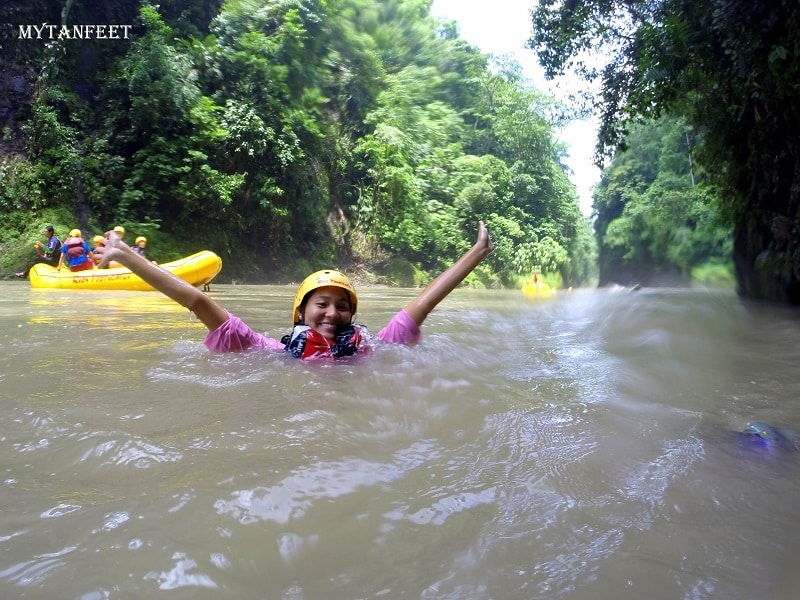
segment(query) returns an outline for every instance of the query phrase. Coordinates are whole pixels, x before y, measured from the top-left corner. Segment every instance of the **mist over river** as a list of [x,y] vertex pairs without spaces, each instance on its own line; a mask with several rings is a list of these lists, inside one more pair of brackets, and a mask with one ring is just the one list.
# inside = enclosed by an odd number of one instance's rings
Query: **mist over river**
[[[31,289],[25,281],[0,282],[0,598],[100,600],[145,598],[318,600],[395,599],[501,600],[554,599],[743,600],[800,598],[800,451],[750,452],[735,434],[755,420],[800,431],[800,312],[785,307],[743,302],[731,291],[671,289],[560,291],[552,301],[531,301],[515,290],[457,290],[426,319],[420,346],[378,346],[370,355],[336,362],[305,363],[274,353],[212,354],[202,344],[205,328],[189,313],[156,292],[89,292]],[[213,285],[210,295],[254,328],[276,338],[289,331],[293,287]],[[418,290],[361,288],[357,320],[376,333]]]

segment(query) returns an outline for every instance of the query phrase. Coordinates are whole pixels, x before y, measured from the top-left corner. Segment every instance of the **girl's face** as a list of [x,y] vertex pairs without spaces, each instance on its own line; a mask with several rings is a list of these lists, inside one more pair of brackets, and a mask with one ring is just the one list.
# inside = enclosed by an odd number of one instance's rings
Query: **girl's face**
[[336,333],[343,328],[351,324],[352,316],[352,310],[349,295],[344,289],[334,286],[326,286],[317,289],[309,296],[301,316],[305,324],[329,339],[335,339]]

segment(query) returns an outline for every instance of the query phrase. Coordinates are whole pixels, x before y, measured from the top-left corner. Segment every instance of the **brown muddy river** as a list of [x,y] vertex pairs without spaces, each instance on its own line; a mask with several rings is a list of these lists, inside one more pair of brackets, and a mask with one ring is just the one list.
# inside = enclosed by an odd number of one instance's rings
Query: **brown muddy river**
[[[457,290],[424,322],[425,339],[418,347],[382,346],[365,358],[313,365],[266,352],[210,354],[201,343],[206,330],[188,313],[155,292],[78,292],[30,289],[26,282],[0,282],[0,598],[68,599],[205,598],[300,600],[406,599],[498,600],[535,599],[791,599],[800,597],[800,452],[767,448],[751,453],[735,434],[753,420],[800,431],[800,313],[782,307],[743,303],[731,292],[692,290],[580,290],[535,303],[515,291]],[[258,330],[277,338],[289,330],[292,287],[214,285],[211,295]],[[358,320],[375,333],[415,294],[415,290],[361,289]]]

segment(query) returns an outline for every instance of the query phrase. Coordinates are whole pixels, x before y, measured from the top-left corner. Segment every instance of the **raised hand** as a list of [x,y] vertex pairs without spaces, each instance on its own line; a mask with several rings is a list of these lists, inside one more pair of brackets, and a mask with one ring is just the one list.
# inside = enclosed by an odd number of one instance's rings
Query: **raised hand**
[[99,268],[106,268],[111,261],[118,261],[120,255],[127,246],[114,230],[104,233],[105,240],[104,245],[94,249],[93,252],[95,255],[100,257]]

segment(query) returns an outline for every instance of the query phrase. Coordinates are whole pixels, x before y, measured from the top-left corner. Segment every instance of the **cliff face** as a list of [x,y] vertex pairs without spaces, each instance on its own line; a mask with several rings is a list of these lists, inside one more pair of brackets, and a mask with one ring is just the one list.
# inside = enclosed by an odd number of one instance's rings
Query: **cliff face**
[[741,127],[741,134],[747,142],[738,155],[734,153],[736,164],[740,165],[736,186],[741,192],[744,199],[735,216],[734,258],[740,295],[747,298],[770,300],[800,306],[800,106],[795,102],[786,104],[779,110],[753,112],[754,116]]
[[22,152],[25,146],[20,130],[20,124],[30,105],[31,99],[32,77],[21,68],[7,67],[0,71],[0,158],[8,154]]
[[[769,300],[794,305],[800,305],[800,232],[798,232],[798,214],[796,206],[787,201],[783,206],[773,206],[768,209],[756,208],[743,217],[736,227],[734,243],[734,261],[740,295],[747,298]],[[780,208],[784,214],[777,213],[773,208]]]

